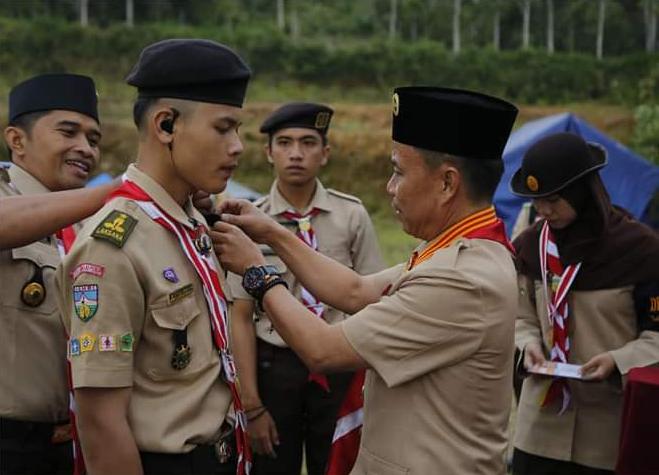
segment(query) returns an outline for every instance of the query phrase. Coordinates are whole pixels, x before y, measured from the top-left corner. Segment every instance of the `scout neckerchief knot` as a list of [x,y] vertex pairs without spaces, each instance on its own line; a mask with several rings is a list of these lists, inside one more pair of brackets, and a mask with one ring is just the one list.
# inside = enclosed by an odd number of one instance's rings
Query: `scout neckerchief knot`
[[[540,268],[543,281],[543,288],[549,321],[552,328],[553,340],[550,355],[551,362],[567,363],[570,349],[570,342],[568,334],[568,318],[569,314],[567,294],[578,273],[581,263],[574,264],[564,267],[560,260],[558,249],[548,223],[545,221],[542,227],[539,239],[539,248]],[[561,403],[560,415],[568,408],[571,399],[569,387],[566,381],[561,378],[554,378],[547,390],[542,403],[543,408],[561,397]],[[551,274],[551,299],[548,290],[548,274]]]
[[[77,432],[74,395],[72,379],[72,374],[70,362],[67,358],[67,380],[69,391],[69,413],[71,430],[73,453],[73,475],[82,475],[86,473],[86,469],[79,438]],[[62,258],[69,252],[76,238],[75,230],[73,226],[69,226],[57,231],[56,236],[57,246],[59,253]],[[67,335],[67,347],[71,348],[69,335]]]
[[[297,225],[296,234],[301,240],[314,250],[318,251],[318,242],[315,233],[311,224],[311,219],[320,213],[321,209],[314,208],[304,215],[292,210],[285,211],[280,215],[286,219],[294,221]],[[302,285],[301,287],[301,301],[307,308],[319,318],[323,318],[324,310],[324,305]],[[330,392],[329,383],[326,376],[318,373],[309,373],[309,380],[316,383],[323,388],[326,392]]]
[[424,249],[419,252],[415,251],[408,262],[407,271],[411,269],[432,257],[436,251],[448,247],[459,238],[478,239],[482,239],[491,240],[499,243],[506,247],[511,253],[514,253],[514,249],[506,237],[505,230],[503,223],[496,215],[494,207],[490,207],[470,215],[453,225],[427,244]]
[[124,197],[132,200],[154,221],[175,235],[186,257],[190,261],[203,284],[204,295],[208,306],[214,343],[221,357],[225,378],[231,390],[236,417],[235,427],[238,456],[237,475],[249,475],[251,467],[251,452],[246,436],[246,427],[247,423],[237,388],[235,366],[228,347],[228,320],[226,298],[220,285],[219,272],[209,250],[200,237],[206,234],[205,227],[195,226],[189,223],[183,224],[173,218],[157,205],[149,195],[135,183],[131,181],[124,176],[122,185],[109,196],[108,201],[117,197]]

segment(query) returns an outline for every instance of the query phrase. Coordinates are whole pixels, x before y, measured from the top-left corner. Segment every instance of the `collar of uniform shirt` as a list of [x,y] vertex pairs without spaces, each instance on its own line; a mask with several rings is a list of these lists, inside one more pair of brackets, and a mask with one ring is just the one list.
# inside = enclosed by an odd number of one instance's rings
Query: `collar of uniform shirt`
[[495,224],[498,220],[493,205],[489,207],[468,216],[457,222],[427,244],[425,248],[419,252],[415,251],[410,258],[408,263],[407,270],[410,270],[417,265],[431,258],[437,250],[448,247],[457,239],[466,235],[478,229]]

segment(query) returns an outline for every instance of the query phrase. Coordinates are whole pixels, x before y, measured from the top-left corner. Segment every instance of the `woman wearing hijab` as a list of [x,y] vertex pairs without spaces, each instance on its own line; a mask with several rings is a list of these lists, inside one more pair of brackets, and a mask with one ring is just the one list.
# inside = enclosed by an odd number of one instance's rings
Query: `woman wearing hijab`
[[529,149],[511,182],[511,189],[517,195],[531,198],[541,219],[516,239],[520,302],[516,326],[516,345],[522,352],[519,363],[527,370],[549,361],[581,365],[581,379],[553,378],[532,374],[525,379],[518,408],[514,443],[513,470],[514,475],[567,474],[613,474],[618,450],[624,377],[631,368],[659,364],[659,314],[651,305],[651,298],[659,295],[659,238],[653,230],[636,221],[625,211],[612,205],[598,172],[607,163],[605,150],[596,144],[589,144],[576,134],[560,133],[543,138]]

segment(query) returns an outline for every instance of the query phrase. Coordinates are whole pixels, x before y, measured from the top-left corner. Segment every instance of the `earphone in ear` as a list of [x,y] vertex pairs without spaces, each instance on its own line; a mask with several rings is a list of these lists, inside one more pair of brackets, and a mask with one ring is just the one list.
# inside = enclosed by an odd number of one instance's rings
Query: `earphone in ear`
[[162,130],[172,135],[174,128],[174,123],[180,114],[178,110],[174,108],[171,108],[172,117],[162,120],[159,125]]
[[160,128],[164,131],[170,134],[174,133],[173,132],[173,120],[171,119],[165,119],[160,122]]

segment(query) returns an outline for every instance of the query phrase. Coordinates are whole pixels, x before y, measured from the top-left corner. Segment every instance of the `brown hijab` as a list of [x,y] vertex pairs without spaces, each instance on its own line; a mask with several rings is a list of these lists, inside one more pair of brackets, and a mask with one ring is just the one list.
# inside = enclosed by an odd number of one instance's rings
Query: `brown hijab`
[[[562,230],[553,230],[562,263],[566,265],[582,262],[582,265],[572,286],[572,290],[592,290],[613,288],[659,280],[659,236],[657,232],[633,219],[626,211],[611,204],[610,198],[597,172],[595,171],[585,175],[557,193],[571,204],[577,213],[577,218],[572,224]],[[543,219],[522,233],[513,243],[517,253],[517,265],[520,272],[535,279],[541,279],[539,255],[539,235],[544,221]]]

